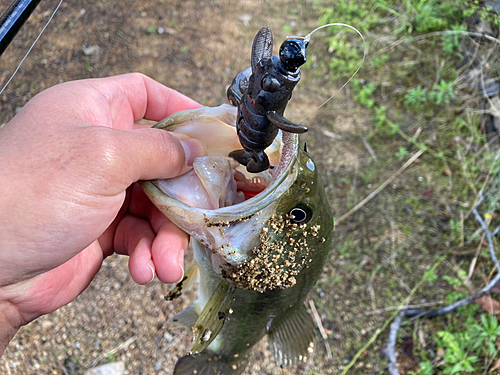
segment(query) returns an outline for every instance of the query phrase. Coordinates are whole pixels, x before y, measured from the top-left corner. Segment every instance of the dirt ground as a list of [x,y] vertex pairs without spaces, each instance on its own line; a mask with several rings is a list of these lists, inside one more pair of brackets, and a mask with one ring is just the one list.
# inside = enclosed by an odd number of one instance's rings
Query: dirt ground
[[[0,125],[7,122],[33,96],[44,89],[64,81],[134,72],[142,72],[208,106],[226,102],[225,91],[235,75],[249,65],[251,44],[255,33],[264,25],[272,28],[277,46],[291,28],[293,35],[304,35],[319,25],[312,2],[279,0],[273,2],[208,0],[79,1],[69,0],[63,3],[59,11],[7,90],[0,97]],[[331,255],[324,272],[310,298],[315,304],[328,337],[326,341],[332,349],[332,358],[328,358],[324,341],[318,333],[315,353],[306,370],[278,369],[269,353],[265,340],[254,349],[246,374],[337,374],[384,323],[392,306],[398,306],[434,261],[435,256],[450,251],[441,245],[447,240],[438,235],[422,240],[414,234],[439,228],[441,214],[433,212],[430,221],[409,230],[407,199],[421,194],[432,186],[436,192],[447,187],[448,179],[415,164],[371,203],[337,227]],[[87,369],[100,364],[121,360],[126,363],[126,374],[171,374],[176,360],[187,353],[191,338],[189,333],[166,324],[166,320],[188,305],[195,296],[194,291],[171,303],[162,299],[169,287],[155,281],[146,286],[136,285],[128,275],[126,258],[115,256],[106,260],[100,272],[85,292],[69,305],[24,327],[10,344],[0,362],[0,374],[83,374]],[[304,121],[311,131],[303,138],[320,168],[335,217],[339,217],[353,207],[352,196],[366,196],[403,164],[392,157],[386,145],[373,139],[372,148],[378,158],[374,160],[362,139],[374,125],[368,112],[351,106],[348,89],[341,92],[322,109]],[[0,60],[0,80],[2,87],[54,9],[57,1],[47,0],[42,3]],[[308,80],[304,71],[304,77],[287,109],[287,117],[296,121],[314,110],[325,98],[319,91],[333,92],[338,88],[325,80]],[[375,374],[385,369],[385,361],[379,353],[388,334],[384,333],[361,357],[352,373]],[[422,289],[411,302],[440,304],[442,285]],[[416,369],[418,364],[406,357],[408,363],[402,372]],[[432,334],[424,327],[420,329],[425,340],[432,341]],[[11,1],[1,0],[0,12],[4,10]],[[434,207],[443,202],[430,201],[428,207]],[[384,166],[374,175],[372,166]]]

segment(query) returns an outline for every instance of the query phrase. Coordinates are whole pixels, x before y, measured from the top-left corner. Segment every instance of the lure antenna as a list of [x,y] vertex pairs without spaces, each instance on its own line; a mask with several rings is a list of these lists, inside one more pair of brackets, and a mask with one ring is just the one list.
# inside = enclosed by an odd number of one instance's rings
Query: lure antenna
[[25,22],[30,16],[41,0],[15,0],[5,13],[0,17],[0,57],[3,53]]

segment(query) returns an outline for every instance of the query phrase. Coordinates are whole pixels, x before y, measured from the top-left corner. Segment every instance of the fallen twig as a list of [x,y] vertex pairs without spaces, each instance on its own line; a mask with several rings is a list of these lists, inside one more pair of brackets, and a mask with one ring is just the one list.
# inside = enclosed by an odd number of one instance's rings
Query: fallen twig
[[[483,219],[482,218],[479,214],[477,210],[477,207],[481,204],[484,199],[484,197],[482,191],[480,193],[480,197],[477,203],[473,209],[472,211],[479,222],[486,236],[486,237],[488,244],[491,259],[493,260],[495,268],[496,268],[499,273],[500,271],[500,266],[497,258],[495,253],[494,246],[492,240],[492,235]],[[495,229],[495,235],[498,230],[499,229]]]
[[69,374],[66,368],[63,364],[61,360],[58,357],[58,363],[61,368],[63,371],[64,375],[69,375]]
[[332,361],[333,357],[331,353],[331,349],[328,342],[328,337],[326,333],[322,324],[321,319],[318,313],[313,301],[309,299],[309,302],[310,308],[321,335],[324,340],[324,342],[327,354],[328,359]]
[[400,311],[394,320],[391,324],[390,329],[389,341],[387,345],[387,352],[389,363],[389,370],[390,374],[399,374],[397,367],[397,362],[395,354],[395,344],[398,330],[405,315],[405,311]]
[[367,141],[366,136],[362,136],[361,138],[364,145],[370,154],[373,159],[376,160],[378,159],[376,154],[375,153],[373,149]]
[[357,211],[377,195],[386,187],[396,178],[411,164],[419,157],[421,156],[424,151],[420,150],[414,154],[400,169],[381,185],[353,208],[345,214],[335,221],[336,225],[340,223],[347,218]]
[[[390,306],[392,307],[388,307],[369,311],[364,312],[364,315],[369,316],[373,315],[377,315],[381,313],[398,310],[402,309],[401,308],[401,306]],[[444,302],[442,301],[437,301],[433,302],[430,302],[412,305],[408,305],[407,308],[412,309],[420,308],[423,307],[427,307],[444,304]]]

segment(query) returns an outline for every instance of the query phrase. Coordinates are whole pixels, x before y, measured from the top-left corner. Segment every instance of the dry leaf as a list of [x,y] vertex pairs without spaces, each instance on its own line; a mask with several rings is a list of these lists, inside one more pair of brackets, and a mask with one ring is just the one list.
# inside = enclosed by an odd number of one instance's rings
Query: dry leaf
[[497,359],[491,368],[490,368],[489,372],[491,372],[499,368],[500,368],[500,359]]
[[445,350],[442,348],[438,348],[437,353],[438,357],[443,357],[445,353]]
[[489,296],[484,296],[480,298],[479,298],[475,301],[484,311],[489,312],[495,314],[495,315],[500,313],[500,302],[494,299]]
[[433,194],[433,189],[432,187],[427,189],[419,196],[419,199],[428,199],[432,198]]

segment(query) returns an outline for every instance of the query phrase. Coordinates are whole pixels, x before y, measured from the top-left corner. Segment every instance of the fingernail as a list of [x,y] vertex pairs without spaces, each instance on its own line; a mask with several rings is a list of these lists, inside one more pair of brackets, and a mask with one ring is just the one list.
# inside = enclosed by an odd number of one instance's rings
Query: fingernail
[[184,275],[184,257],[185,251],[183,250],[181,250],[178,257],[178,264],[181,270],[181,276],[177,282],[179,282],[183,279]]
[[206,146],[203,142],[195,138],[188,138],[186,139],[180,139],[180,142],[184,150],[186,163],[188,166],[192,166],[195,158],[205,156],[208,154]]
[[148,266],[150,267],[152,275],[151,279],[146,283],[148,284],[154,280],[155,276],[155,270],[154,266],[151,261],[149,263],[148,261]]

